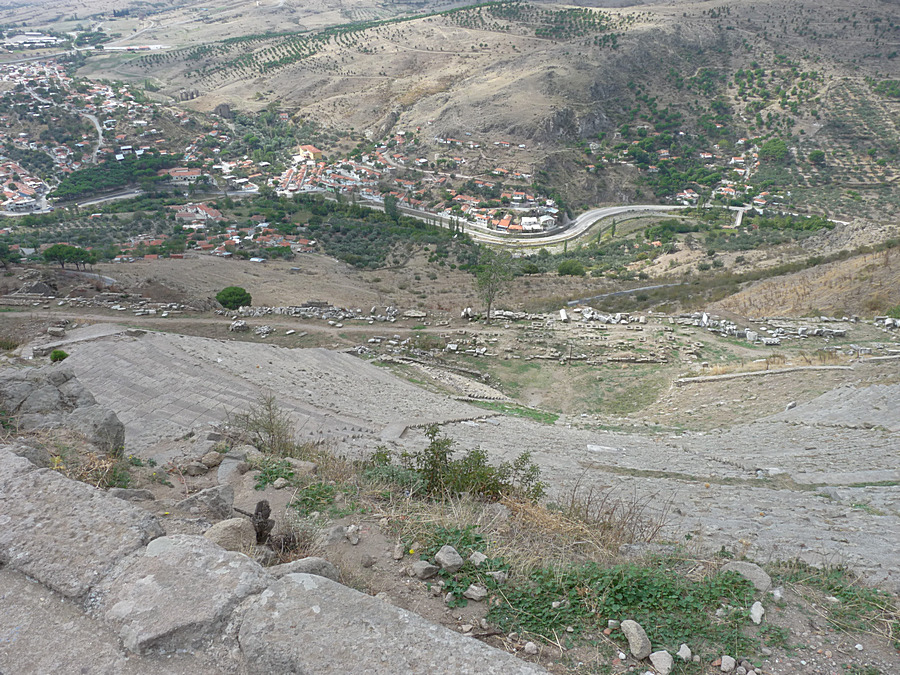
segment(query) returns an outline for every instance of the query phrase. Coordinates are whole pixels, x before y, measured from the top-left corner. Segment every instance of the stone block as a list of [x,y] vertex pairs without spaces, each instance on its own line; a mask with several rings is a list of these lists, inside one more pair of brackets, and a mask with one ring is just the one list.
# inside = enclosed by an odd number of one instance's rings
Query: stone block
[[[155,516],[122,500],[112,498],[101,491],[82,483],[68,479],[55,471],[44,469],[22,472],[21,465],[10,465],[5,458],[2,462],[7,471],[0,470],[0,558],[12,568],[25,573],[65,596],[75,598],[83,596],[119,561],[164,533]],[[3,480],[4,475],[17,470],[21,473]],[[18,462],[28,461],[17,457]]]
[[171,652],[192,651],[221,632],[233,609],[246,597],[261,592],[272,579],[260,565],[245,555],[225,550],[203,537],[186,535],[157,538],[145,549],[121,561],[92,593],[91,606],[101,618],[116,629],[126,648],[133,653],[144,653],[152,648],[156,651]]
[[235,615],[239,623],[238,640],[250,675],[276,673],[315,673],[319,675],[362,673],[369,675],[394,675],[398,673],[479,673],[483,675],[518,675],[546,673],[542,668],[432,623],[417,615],[322,577],[304,574],[291,574],[272,584],[262,593],[243,602]]

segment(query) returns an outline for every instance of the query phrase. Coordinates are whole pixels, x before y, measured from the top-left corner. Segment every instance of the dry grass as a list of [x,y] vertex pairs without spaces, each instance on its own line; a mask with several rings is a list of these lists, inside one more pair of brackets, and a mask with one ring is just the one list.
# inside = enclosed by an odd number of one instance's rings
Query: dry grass
[[514,574],[524,574],[541,567],[565,566],[574,562],[593,561],[607,563],[617,559],[619,547],[628,543],[651,542],[658,539],[667,522],[670,503],[666,502],[657,507],[658,496],[643,497],[618,495],[612,490],[581,489],[576,487],[561,507],[555,508],[527,501],[505,499],[499,504],[487,503],[465,496],[435,501],[401,498],[391,492],[389,500],[373,504],[392,524],[399,539],[409,545],[427,540],[430,532],[438,528],[463,530],[470,527],[485,535],[487,540],[486,554],[506,561]]

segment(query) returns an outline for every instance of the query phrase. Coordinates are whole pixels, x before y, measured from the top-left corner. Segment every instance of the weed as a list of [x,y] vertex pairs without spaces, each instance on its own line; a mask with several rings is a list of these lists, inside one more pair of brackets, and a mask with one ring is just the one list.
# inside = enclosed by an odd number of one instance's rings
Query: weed
[[6,338],[0,338],[0,350],[10,351],[15,349],[19,346],[18,342],[12,339]]
[[295,475],[292,466],[286,459],[264,458],[255,465],[259,472],[255,486],[255,490],[262,490],[268,485],[272,484],[279,479],[283,478],[289,482],[293,481]]
[[469,401],[470,404],[484,409],[496,411],[509,416],[532,419],[545,424],[554,424],[559,418],[558,414],[517,405],[491,401]]
[[836,566],[817,568],[800,561],[776,564],[773,577],[782,583],[814,589],[825,593],[838,601],[825,603],[825,618],[836,628],[847,631],[863,631],[876,633],[900,645],[900,608],[895,599],[883,591],[862,585],[859,579],[847,568]]
[[132,466],[139,467],[145,466],[141,458],[134,455],[129,455],[127,458],[127,463]]
[[62,361],[69,357],[68,353],[63,350],[53,350],[50,354],[50,361],[54,363]]
[[167,487],[174,487],[173,483],[168,479],[168,474],[162,471],[154,471],[148,477],[150,481]]
[[326,507],[334,504],[336,495],[338,491],[335,485],[329,483],[317,482],[307,485],[299,490],[290,505],[302,515],[307,515],[314,511],[321,511]]
[[294,439],[292,423],[286,411],[278,407],[274,394],[263,394],[255,404],[251,405],[247,412],[235,414],[229,421],[229,425],[238,431],[242,435],[248,436],[253,444],[262,452],[282,457],[295,457],[297,452],[297,445]]
[[759,629],[759,635],[765,644],[771,647],[789,649],[788,639],[790,635],[789,631],[785,628],[781,626],[776,626],[772,624],[768,624]]
[[463,567],[453,574],[441,570],[439,574],[444,582],[443,590],[452,594],[448,607],[465,607],[468,601],[463,594],[472,584],[480,584],[490,591],[498,588],[497,580],[486,572],[508,572],[510,565],[501,558],[487,558],[477,567],[467,559],[474,552],[484,553],[488,545],[486,537],[477,531],[472,524],[461,528],[455,527],[435,526],[428,529],[425,534],[425,542],[420,552],[423,558],[431,558],[445,545],[453,546],[465,561]]
[[600,629],[610,619],[633,618],[645,628],[653,644],[673,651],[682,642],[691,641],[702,650],[715,651],[726,649],[743,652],[752,646],[741,630],[745,620],[744,612],[733,609],[716,618],[715,612],[723,606],[749,606],[753,597],[753,584],[733,573],[720,574],[696,581],[685,578],[681,573],[663,566],[628,564],[605,568],[593,563],[560,568],[544,567],[536,570],[523,581],[504,590],[503,601],[492,608],[487,618],[503,630],[523,630],[550,638],[565,631],[570,625],[577,632]]

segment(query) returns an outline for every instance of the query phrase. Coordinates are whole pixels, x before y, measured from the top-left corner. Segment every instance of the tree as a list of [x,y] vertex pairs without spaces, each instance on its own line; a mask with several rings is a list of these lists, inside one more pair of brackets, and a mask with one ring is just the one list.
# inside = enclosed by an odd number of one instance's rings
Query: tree
[[494,302],[507,288],[513,277],[513,263],[512,258],[508,251],[497,251],[485,248],[482,253],[479,260],[479,265],[476,277],[476,286],[478,294],[486,306],[486,312],[487,320],[490,321],[491,315],[491,309]]
[[66,263],[73,263],[77,270],[80,265],[93,264],[96,260],[96,256],[91,252],[81,248],[64,244],[56,244],[46,249],[42,254],[45,261],[59,263],[64,270]]
[[560,263],[558,267],[558,274],[561,276],[585,276],[585,270],[583,265],[580,261],[573,259],[568,259]]
[[242,306],[249,306],[252,301],[251,295],[242,287],[231,286],[225,288],[216,295],[216,300],[224,307],[228,309],[235,310]]
[[19,259],[20,256],[16,253],[10,250],[9,246],[4,243],[0,243],[0,265],[4,270],[8,268],[9,263]]
[[397,204],[399,199],[393,195],[389,194],[384,197],[384,211],[386,215],[396,222],[399,220],[399,212]]
[[789,153],[786,143],[781,139],[770,139],[761,146],[759,153],[760,160],[766,162],[776,162],[781,163],[787,160]]
[[825,163],[825,155],[824,151],[820,150],[814,150],[809,153],[808,158],[811,163],[820,165]]

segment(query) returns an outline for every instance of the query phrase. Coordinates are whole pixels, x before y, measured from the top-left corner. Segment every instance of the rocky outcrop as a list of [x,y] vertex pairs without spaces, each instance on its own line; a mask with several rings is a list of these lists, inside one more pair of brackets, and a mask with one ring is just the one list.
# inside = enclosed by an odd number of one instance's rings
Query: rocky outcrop
[[114,412],[97,404],[94,398],[75,377],[72,370],[62,365],[51,365],[42,368],[4,371],[0,376],[0,409],[13,416],[18,427],[23,430],[62,427],[70,428],[83,434],[89,442],[106,452],[115,452],[125,447],[125,428]]
[[418,673],[450,673],[515,674],[544,673],[543,669],[427,621],[421,617],[323,577],[305,574],[292,574],[271,585],[264,592],[245,601],[238,611],[238,640],[250,673],[368,673],[372,675],[392,675],[397,672]]
[[[130,501],[75,481],[0,447],[0,602],[10,612],[0,612],[0,629],[21,637],[21,645],[41,645],[40,672],[209,673],[313,672],[318,673],[368,672],[543,673],[543,669],[336,582],[339,571],[323,559],[311,558],[273,568],[280,578],[243,553],[226,550],[204,536],[176,534],[166,536],[157,518]],[[0,672],[34,672],[35,654],[17,643],[0,650]],[[187,511],[220,507],[230,512],[230,485],[196,494]],[[78,636],[96,636],[96,664]]]
[[155,517],[146,511],[82,483],[68,479],[57,472],[47,469],[39,469],[29,461],[0,448],[0,561],[67,597],[81,598],[121,560],[164,533]]

